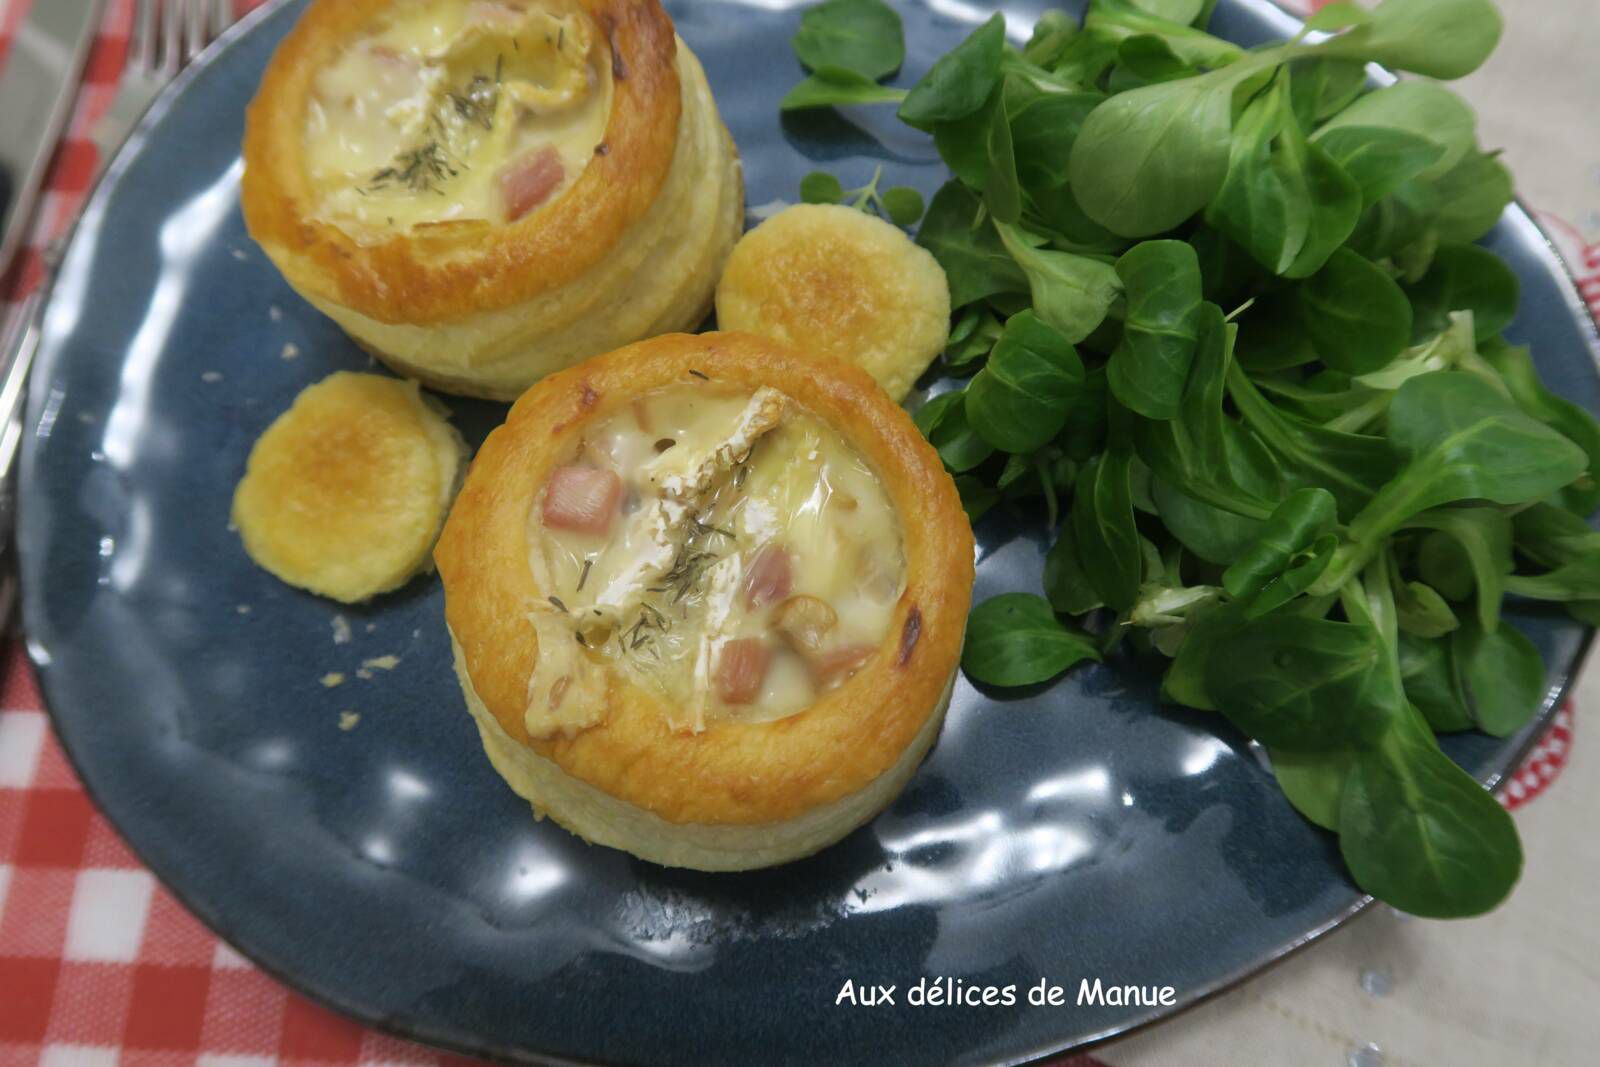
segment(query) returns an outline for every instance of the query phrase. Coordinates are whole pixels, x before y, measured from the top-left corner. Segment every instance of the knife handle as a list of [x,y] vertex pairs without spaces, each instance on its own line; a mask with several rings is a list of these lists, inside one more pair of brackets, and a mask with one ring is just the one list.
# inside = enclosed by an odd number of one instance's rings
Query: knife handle
[[0,636],[10,631],[17,600],[14,529],[18,487],[17,463],[21,444],[27,379],[39,342],[43,291],[47,288],[47,281],[37,286],[18,306],[0,348],[0,365],[4,370],[0,385]]
[[0,367],[4,368],[0,383],[0,538],[9,538],[15,514],[17,460],[20,448],[27,379],[40,341],[42,297],[49,283],[47,278],[28,295],[18,307],[0,353]]
[[102,21],[104,0],[44,0],[23,6],[22,21],[11,30],[11,42],[0,76],[0,171],[7,171],[9,188],[0,199],[0,273],[24,242],[24,233],[31,224],[50,161],[66,128],[79,94],[86,59]]

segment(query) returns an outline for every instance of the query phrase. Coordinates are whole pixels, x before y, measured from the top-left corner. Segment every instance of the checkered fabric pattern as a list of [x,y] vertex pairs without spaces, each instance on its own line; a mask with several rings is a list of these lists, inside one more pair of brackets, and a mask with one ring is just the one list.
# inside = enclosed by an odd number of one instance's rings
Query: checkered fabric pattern
[[0,715],[0,1067],[180,1067],[264,1067],[268,1065],[432,1065],[472,1063],[360,1027],[288,991],[212,935],[154,880],[89,801],[49,728],[34,678],[18,646],[6,655]]
[[1519,770],[1506,781],[1499,795],[1504,807],[1513,812],[1538,796],[1554,782],[1566,763],[1574,736],[1575,722],[1572,708],[1569,704],[1558,711],[1550,729],[1535,747]]
[[[365,1029],[289,992],[213,936],[155,881],[91,804],[50,731],[34,678],[19,645],[13,642],[0,655],[5,684],[0,692],[0,1067],[179,1067],[262,1067],[273,1064],[463,1064],[472,1063]],[[27,246],[0,282],[0,321],[39,282],[44,248],[68,228],[94,176],[97,156],[87,134],[114,96],[126,55],[134,0],[109,0],[104,27],[90,54],[75,114],[56,156]],[[0,64],[15,28],[26,15],[30,0],[0,0]],[[235,0],[240,15],[261,0]]]
[[[0,1067],[137,1067],[377,1064],[464,1064],[471,1063],[365,1029],[288,991],[218,940],[160,886],[92,806],[50,731],[33,674],[16,643],[0,652],[0,979]],[[112,98],[125,58],[133,0],[109,0],[106,24],[88,60],[85,82],[68,135],[59,149],[28,247],[0,282],[0,321],[42,275],[42,248],[68,227],[95,173],[95,150],[86,134]],[[1508,786],[1503,799],[1513,808],[1543,789],[1559,771],[1572,738],[1573,718],[1564,710],[1550,736]],[[1600,245],[1590,245],[1558,220],[1543,219],[1580,277],[1585,298],[1600,313]],[[30,0],[0,0],[0,63],[14,27],[24,18]],[[1074,1056],[1055,1061],[1053,1067],[1104,1067],[1092,1057]],[[240,14],[261,0],[235,0]],[[1285,0],[1286,6],[1305,8],[1309,0]]]

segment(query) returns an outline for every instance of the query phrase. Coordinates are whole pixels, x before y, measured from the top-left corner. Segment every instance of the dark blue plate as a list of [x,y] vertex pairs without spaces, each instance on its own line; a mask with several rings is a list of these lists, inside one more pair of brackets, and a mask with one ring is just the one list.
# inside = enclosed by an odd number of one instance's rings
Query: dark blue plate
[[[664,870],[536,823],[486,761],[451,674],[438,582],[426,578],[345,617],[353,637],[337,644],[335,606],[283,586],[250,564],[228,524],[230,495],[254,438],[309,382],[368,361],[332,324],[297,299],[244,233],[238,206],[242,113],[268,57],[300,9],[289,2],[250,19],[162,97],[92,200],[53,292],[28,415],[20,537],[26,629],[60,735],[94,797],[152,869],[209,925],[264,967],[315,998],[386,1030],[460,1049],[523,1058],[745,1064],[1021,1060],[1108,1037],[1172,1009],[1073,1005],[1079,980],[1174,986],[1180,1007],[1231,984],[1352,915],[1365,901],[1345,876],[1332,838],[1298,817],[1240,738],[1215,720],[1156,703],[1157,663],[1123,657],[1022,697],[1000,699],[960,682],[938,747],[890,811],[821,856],[774,871],[734,876]],[[751,205],[794,197],[800,176],[823,165],[858,185],[881,163],[889,180],[934,191],[943,173],[929,145],[881,110],[779,117],[776,101],[799,76],[788,47],[799,4],[761,0],[680,0],[667,6],[706,67],[744,158]],[[1589,409],[1600,407],[1596,338],[1555,255],[1524,213],[1511,211],[1491,241],[1522,277],[1523,309],[1511,334],[1531,344],[1548,382]],[[1036,586],[1040,533],[997,518],[981,525],[977,596]],[[1071,989],[1066,1006],[908,1006],[907,990],[924,976],[1027,989],[1042,979]],[[908,7],[906,85],[986,12],[937,0]],[[1550,663],[1553,703],[1588,638],[1555,615],[1519,614]],[[1291,32],[1293,23],[1262,0],[1223,0],[1215,26],[1247,44]],[[1514,738],[1452,737],[1448,749],[1487,780],[1509,768],[1543,721]],[[897,1007],[835,1006],[844,981],[898,986]],[[495,405],[454,403],[458,420],[475,441],[503,414]],[[365,658],[399,655],[394,672],[354,677]],[[1037,5],[1008,5],[1014,31]],[[318,682],[330,670],[352,676],[334,690]],[[361,714],[355,730],[339,730],[343,710]]]

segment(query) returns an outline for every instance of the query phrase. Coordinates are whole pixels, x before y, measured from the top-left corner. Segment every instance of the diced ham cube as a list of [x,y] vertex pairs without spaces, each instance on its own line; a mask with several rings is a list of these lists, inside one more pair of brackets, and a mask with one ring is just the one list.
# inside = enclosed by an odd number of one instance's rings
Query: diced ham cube
[[827,688],[846,679],[864,664],[876,650],[875,646],[864,644],[852,644],[838,647],[806,658],[807,663],[819,688]]
[[595,535],[607,534],[618,514],[624,486],[616,472],[606,469],[580,465],[568,465],[557,468],[551,475],[545,494],[542,514],[544,524],[548,527]]
[[530,152],[509,163],[499,174],[499,183],[506,206],[508,220],[515,222],[543,203],[561,183],[565,175],[564,168],[559,155],[553,147],[547,145]]
[[752,609],[768,604],[782,601],[789,597],[792,586],[792,563],[790,553],[779,545],[766,545],[759,550],[749,565],[744,577],[743,590],[746,606]]
[[741,638],[725,642],[719,653],[714,679],[717,693],[723,702],[733,705],[750,704],[759,697],[770,662],[771,651],[760,638]]

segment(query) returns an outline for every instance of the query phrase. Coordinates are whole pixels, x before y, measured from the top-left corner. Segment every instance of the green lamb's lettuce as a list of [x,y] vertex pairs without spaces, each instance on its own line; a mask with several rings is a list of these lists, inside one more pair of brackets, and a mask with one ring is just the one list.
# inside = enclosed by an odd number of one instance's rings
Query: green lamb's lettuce
[[998,449],[1023,456],[1047,444],[1065,427],[1068,400],[1082,388],[1085,371],[1073,347],[1061,333],[1029,309],[1019,313],[1008,320],[986,363],[967,386],[965,399],[967,419],[977,433]]
[[905,96],[904,91],[882,86],[872,78],[845,67],[826,65],[813,70],[810,75],[787,93],[780,104],[781,110],[792,111],[856,104],[872,104],[902,101]]
[[[1399,908],[1439,918],[1483,913],[1509,894],[1523,862],[1515,831],[1500,804],[1440,751],[1435,734],[1471,729],[1508,737],[1528,723],[1547,697],[1538,651],[1501,613],[1516,597],[1557,604],[1589,624],[1600,622],[1600,535],[1587,520],[1600,504],[1600,423],[1541,384],[1530,353],[1503,338],[1517,326],[1518,279],[1497,255],[1477,245],[1513,198],[1510,172],[1479,143],[1474,111],[1444,84],[1484,63],[1503,27],[1492,0],[1344,0],[1324,6],[1294,40],[1246,50],[1208,33],[1211,0],[1091,0],[1081,21],[1059,11],[1041,16],[1023,48],[1007,43],[1003,16],[989,18],[907,90],[881,85],[904,61],[898,21],[880,0],[829,0],[805,13],[794,47],[809,75],[784,102],[785,109],[893,101],[905,123],[925,132],[952,175],[930,202],[916,238],[945,268],[954,316],[941,369],[966,381],[924,403],[914,417],[951,472],[970,517],[1003,510],[1042,521],[1050,535],[1041,595],[1007,592],[973,609],[963,668],[987,686],[1036,685],[1127,642],[1171,657],[1161,684],[1165,699],[1217,715],[1265,746],[1288,803],[1334,835],[1356,883]],[[824,175],[806,178],[804,199],[863,203],[898,221],[914,214]],[[1367,82],[1369,62],[1421,76],[1376,89]]]
[[1324,267],[1295,290],[1295,307],[1302,333],[1319,359],[1329,367],[1355,376],[1374,371],[1390,362],[1412,339],[1414,307],[1392,276],[1373,262],[1345,247],[1332,253]]
[[880,0],[824,0],[801,15],[801,28],[791,43],[798,59],[811,71],[831,67],[845,68],[873,81],[898,72],[905,56],[902,21],[898,13]]
[[1350,236],[1358,222],[1362,207],[1362,188],[1322,146],[1308,141],[1292,110],[1288,75],[1280,73],[1270,88],[1259,94],[1235,121],[1227,173],[1220,189],[1204,210],[1209,225],[1247,250],[1263,267],[1280,276],[1300,278],[1315,274]]
[[981,683],[1003,686],[1023,685],[1046,681],[1082,660],[1099,660],[1099,650],[1090,638],[1065,626],[1044,598],[1024,593],[1009,593],[989,599],[975,609],[969,626],[972,630],[963,653],[963,669]]
[[1150,419],[1171,420],[1179,413],[1197,343],[1202,284],[1198,260],[1192,247],[1184,241],[1145,241],[1126,252],[1114,265],[1127,302],[1121,340],[1106,362],[1108,384],[1117,400],[1131,410]]
[[1089,583],[1103,604],[1120,612],[1130,611],[1136,602],[1143,577],[1143,559],[1133,507],[1131,476],[1132,453],[1126,447],[1109,449],[1080,474],[1074,493],[1070,520],[1077,551]]
[[978,28],[956,48],[938,60],[901,103],[898,114],[902,121],[922,129],[930,129],[934,123],[963,119],[982,108],[999,82],[1001,62],[1004,51],[1004,16],[996,14]]

